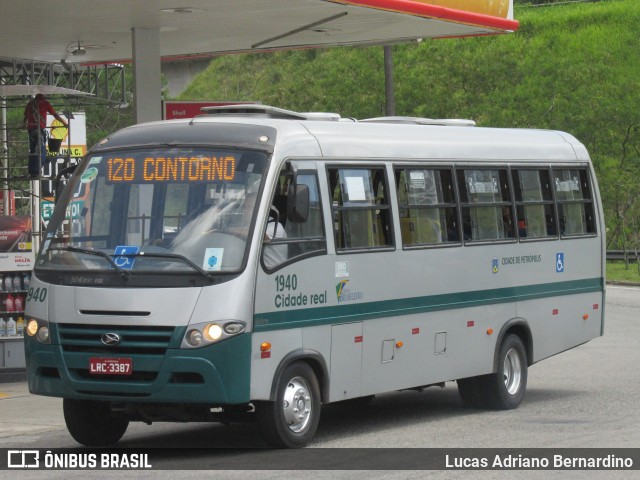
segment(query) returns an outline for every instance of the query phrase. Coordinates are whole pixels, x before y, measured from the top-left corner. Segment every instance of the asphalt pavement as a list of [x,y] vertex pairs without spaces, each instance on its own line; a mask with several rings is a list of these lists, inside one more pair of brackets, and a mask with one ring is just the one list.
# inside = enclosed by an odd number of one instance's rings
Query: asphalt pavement
[[[357,449],[464,448],[554,449],[575,448],[629,448],[637,450],[640,445],[640,351],[640,288],[614,286],[607,288],[605,335],[574,349],[543,361],[530,368],[527,394],[519,409],[499,412],[465,409],[458,396],[456,385],[451,381],[443,389],[431,388],[422,392],[394,392],[378,396],[367,406],[325,406],[319,428],[311,448],[350,449],[355,453]],[[64,425],[61,399],[30,395],[25,382],[0,384],[0,448],[77,448]],[[136,423],[131,425],[119,445],[130,449],[156,447],[191,449],[206,448],[262,448],[266,447],[254,425],[186,424],[154,424],[150,426]],[[566,471],[531,472],[479,471],[429,471],[429,478],[552,478],[634,478],[633,472],[624,471],[596,472]],[[362,478],[362,472],[350,472],[348,463],[329,471],[305,472],[301,464],[297,478],[336,478],[335,469],[344,467],[338,478]],[[286,474],[271,469],[262,472],[219,471],[215,478],[285,478]],[[366,473],[374,478],[394,479],[424,478],[427,472],[405,471],[401,469]],[[173,478],[174,472],[128,472],[127,477],[146,478]],[[177,455],[167,468],[187,469],[193,466],[193,460]],[[68,478],[55,472],[20,473],[25,478]],[[189,471],[188,478],[211,477],[202,470]],[[208,459],[198,457],[197,462],[206,466]],[[100,472],[105,475],[115,478],[116,473]]]

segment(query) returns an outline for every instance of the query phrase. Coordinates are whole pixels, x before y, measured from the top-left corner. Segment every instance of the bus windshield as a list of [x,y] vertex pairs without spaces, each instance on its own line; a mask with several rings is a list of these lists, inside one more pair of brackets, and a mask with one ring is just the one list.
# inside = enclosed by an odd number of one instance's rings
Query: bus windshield
[[261,152],[204,148],[165,148],[105,152],[87,157],[67,186],[49,223],[36,269],[61,271],[108,271],[128,276],[146,272],[171,274],[185,272],[208,276],[221,272],[238,272],[243,266],[248,244],[247,239],[253,226],[258,195],[266,168],[267,156]]

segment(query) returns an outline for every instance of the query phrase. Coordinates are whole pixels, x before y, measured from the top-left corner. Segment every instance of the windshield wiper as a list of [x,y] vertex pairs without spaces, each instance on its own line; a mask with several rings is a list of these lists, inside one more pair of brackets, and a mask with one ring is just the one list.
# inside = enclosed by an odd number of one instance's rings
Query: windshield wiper
[[[207,272],[185,256],[173,253],[159,253],[140,252],[136,253],[131,253],[117,256],[133,257],[162,258],[178,260],[186,264],[209,280],[214,278],[211,272]],[[122,269],[113,259],[109,254],[99,250],[86,249],[72,246],[66,247],[52,247],[47,250],[49,251],[53,250],[58,251],[66,251],[78,253],[83,253],[98,256],[106,259],[109,263],[123,278],[128,279],[131,273],[130,271]]]
[[202,268],[186,257],[180,254],[170,253],[139,252],[134,254],[128,255],[126,256],[141,257],[164,258],[170,259],[174,259],[179,260],[191,267],[209,280],[213,280],[213,276],[211,272],[208,272]]
[[98,250],[80,248],[78,247],[69,246],[65,247],[51,247],[46,251],[67,251],[77,253],[82,253],[101,257],[107,260],[109,264],[113,267],[116,272],[121,275],[123,279],[128,279],[130,275],[130,272],[119,267],[110,255],[102,251]]

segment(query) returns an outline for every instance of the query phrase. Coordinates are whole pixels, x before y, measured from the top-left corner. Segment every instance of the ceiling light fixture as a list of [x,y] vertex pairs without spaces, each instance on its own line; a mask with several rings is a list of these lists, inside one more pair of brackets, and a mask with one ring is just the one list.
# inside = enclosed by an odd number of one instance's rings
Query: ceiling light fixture
[[66,52],[69,53],[74,56],[81,56],[86,54],[86,48],[82,45],[81,41],[77,40],[79,41],[70,42],[66,47]]
[[88,44],[79,40],[68,43],[66,47],[66,52],[73,56],[82,56],[86,54],[88,50],[101,49],[107,49],[113,47],[103,45],[93,44]]

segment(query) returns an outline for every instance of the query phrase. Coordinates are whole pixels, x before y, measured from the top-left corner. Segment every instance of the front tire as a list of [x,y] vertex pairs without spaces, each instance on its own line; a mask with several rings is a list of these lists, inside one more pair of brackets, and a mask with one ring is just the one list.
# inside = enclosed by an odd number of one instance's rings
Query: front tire
[[66,426],[70,434],[78,443],[90,447],[100,447],[114,445],[124,434],[130,422],[126,419],[118,417],[112,414],[109,403],[96,401],[67,399],[63,399],[63,409]]
[[321,409],[320,390],[317,378],[313,370],[308,364],[301,362],[295,362],[285,368],[279,379],[274,402],[256,402],[256,412],[259,426],[264,437],[269,445],[280,448],[300,448],[310,442],[316,431],[319,422]]

